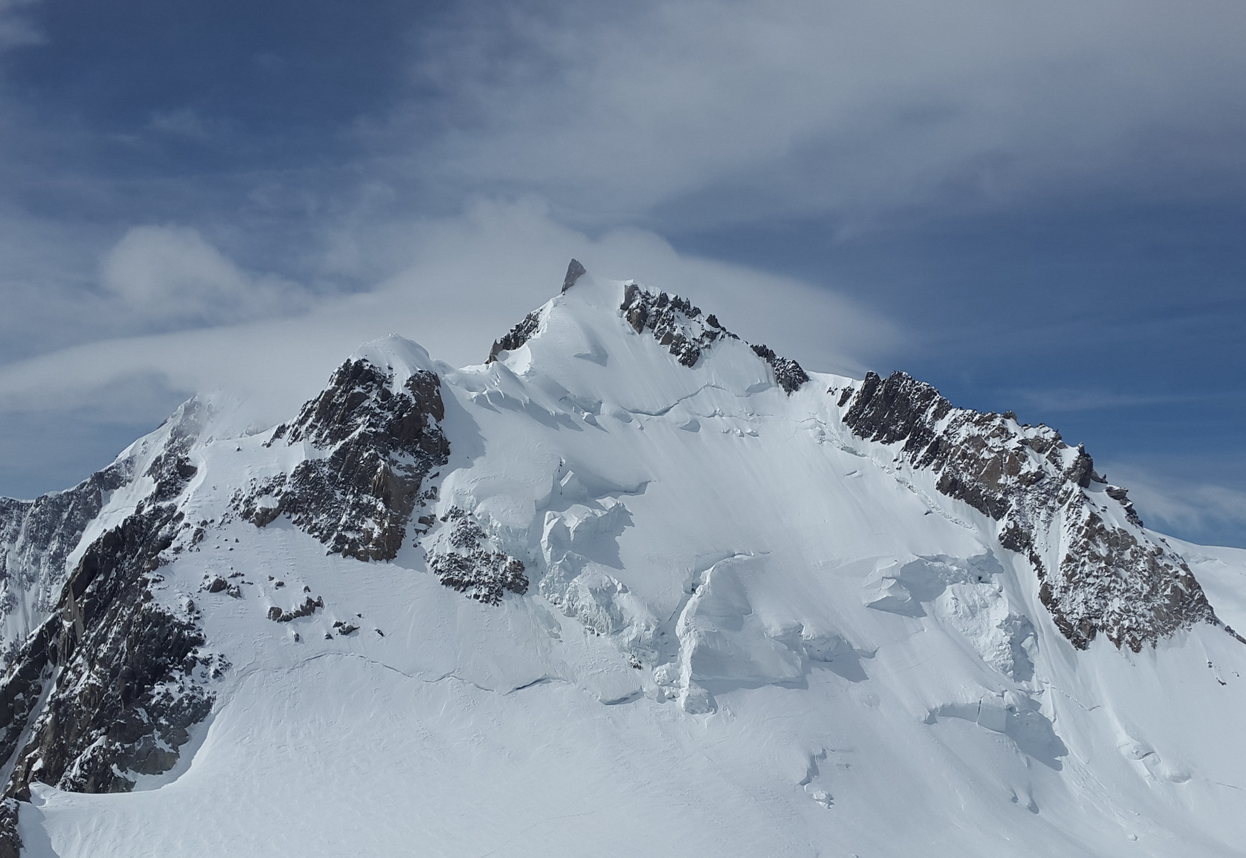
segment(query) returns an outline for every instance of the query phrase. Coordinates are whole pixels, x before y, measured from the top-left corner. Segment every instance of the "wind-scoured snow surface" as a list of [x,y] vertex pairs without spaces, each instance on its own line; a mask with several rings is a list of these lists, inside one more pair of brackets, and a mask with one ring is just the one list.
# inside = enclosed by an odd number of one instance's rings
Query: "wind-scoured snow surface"
[[[200,403],[123,455],[113,473],[84,490],[47,546],[22,529],[30,510],[6,511],[8,689],[26,653],[28,691],[0,693],[21,733],[3,772],[13,786],[29,770],[29,800],[16,804],[24,856],[659,855],[798,856],[1238,856],[1246,854],[1246,648],[1225,626],[1246,630],[1246,551],[1193,546],[1153,535],[1046,430],[1016,428],[1015,437],[1047,439],[1017,478],[1064,494],[1049,509],[996,473],[1015,514],[986,514],[963,490],[973,468],[953,456],[961,499],[937,473],[844,422],[863,381],[810,372],[731,335],[694,307],[583,273],[494,347],[488,363],[454,370],[397,336],[363,347],[291,425],[253,436],[230,431],[228,414]],[[184,731],[154,708],[157,731],[126,744],[106,793],[75,792],[73,777],[115,737],[59,745],[44,711],[90,709],[79,687],[108,672],[77,654],[104,597],[65,583],[136,508],[170,523],[141,572],[151,607],[202,645],[147,684],[175,686],[212,710]],[[1138,566],[1111,566],[1120,544],[1157,579],[1116,587]],[[37,663],[21,643],[34,632],[62,647]],[[1039,567],[1063,588],[1045,604]],[[163,699],[126,673],[138,701]],[[57,677],[76,668],[79,686],[64,689]],[[1077,574],[1099,562],[1084,592]],[[1124,622],[1133,637],[1108,638]]]

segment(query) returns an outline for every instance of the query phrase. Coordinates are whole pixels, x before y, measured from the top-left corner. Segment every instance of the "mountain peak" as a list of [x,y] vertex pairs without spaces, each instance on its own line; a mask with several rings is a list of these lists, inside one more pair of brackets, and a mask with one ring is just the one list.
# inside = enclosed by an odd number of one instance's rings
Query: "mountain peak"
[[577,260],[572,258],[568,266],[564,279],[561,292],[566,293],[578,280],[583,275],[587,272],[583,265]]
[[[749,346],[754,356],[767,364],[774,381],[789,395],[809,380],[809,376],[797,362],[779,356],[766,345],[749,345],[725,328],[713,313],[706,315],[688,299],[661,291],[650,291],[634,280],[618,281],[594,278],[573,258],[560,297],[527,315],[505,335],[494,343],[486,363],[492,363],[507,353],[520,349],[542,330],[542,321],[550,312],[601,313],[624,320],[633,333],[650,337],[680,365],[689,369],[695,368],[718,341],[733,341]],[[568,289],[578,283],[582,285],[568,295]]]
[[350,356],[350,362],[364,360],[393,375],[393,383],[399,387],[411,376],[421,372],[437,372],[437,364],[420,344],[396,334],[391,334],[385,337],[372,341],[361,346]]
[[[816,842],[859,854],[987,854],[1007,840],[1026,858],[1085,844],[1086,853],[1166,855],[1191,842],[1202,855],[1232,855],[1246,839],[1246,793],[1224,789],[1246,765],[1236,717],[1246,704],[1246,649],[1225,622],[1245,627],[1246,552],[1186,547],[1146,530],[1121,488],[1100,481],[1088,453],[1048,428],[954,406],[933,387],[903,373],[854,379],[807,371],[763,344],[748,344],[686,298],[592,275],[573,260],[561,291],[493,344],[487,364],[452,369],[397,335],[360,346],[290,421],[262,434],[229,433],[230,421],[196,400],[80,487],[31,502],[0,502],[0,769],[8,773],[0,806],[0,855],[25,834],[60,855],[250,854],[261,841],[307,856],[336,851],[573,854],[600,840],[616,851],[802,855]],[[1120,820],[1148,820],[1138,841],[1123,839]]]

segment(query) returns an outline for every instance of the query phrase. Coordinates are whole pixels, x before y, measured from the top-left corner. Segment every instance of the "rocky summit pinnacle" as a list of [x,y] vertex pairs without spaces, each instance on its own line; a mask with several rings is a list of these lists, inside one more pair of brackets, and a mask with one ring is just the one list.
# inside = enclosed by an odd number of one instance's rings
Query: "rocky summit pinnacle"
[[210,400],[195,399],[81,485],[31,501],[0,499],[0,856],[448,854],[636,854],[801,855],[827,848],[865,856],[957,855],[1080,856],[1238,855],[1246,836],[1246,746],[1238,738],[1246,688],[1246,552],[1187,544],[1147,529],[1124,488],[1105,483],[1088,452],[1047,427],[954,406],[933,387],[902,373],[854,378],[810,371],[766,345],[747,343],[684,296],[596,276],[572,259],[561,291],[494,342],[485,363],[453,370],[400,336],[367,343],[330,372],[324,387],[282,425],[248,432]]
[[569,264],[564,279],[561,292],[565,293],[573,286],[574,286],[578,279],[587,272],[583,265],[577,260],[573,258]]

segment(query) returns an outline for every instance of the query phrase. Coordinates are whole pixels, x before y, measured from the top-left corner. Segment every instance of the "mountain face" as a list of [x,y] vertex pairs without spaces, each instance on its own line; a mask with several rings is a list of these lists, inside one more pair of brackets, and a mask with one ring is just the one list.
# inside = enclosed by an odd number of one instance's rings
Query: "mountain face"
[[330,552],[362,560],[393,560],[402,545],[413,510],[435,498],[435,492],[421,495],[421,487],[433,469],[446,463],[450,445],[439,425],[445,414],[437,374],[426,370],[417,371],[395,386],[393,372],[380,369],[364,358],[347,362],[336,371],[327,389],[305,406],[294,424],[277,426],[269,443],[310,446],[318,455],[301,461],[289,472],[239,494],[233,505],[242,517],[262,528],[282,515],[329,547]]
[[850,400],[844,423],[860,438],[898,447],[898,454],[908,466],[937,474],[936,489],[943,495],[960,500],[999,523],[995,536],[1002,547],[1025,555],[1032,562],[1042,601],[1060,632],[1078,649],[1086,649],[1100,631],[1117,647],[1127,645],[1135,652],[1195,623],[1221,624],[1185,561],[1161,541],[1148,537],[1123,488],[1111,486],[1093,470],[1093,461],[1082,446],[1071,450],[1052,428],[1018,426],[1015,415],[982,414],[954,407],[931,386],[897,372],[885,380],[870,372]]
[[234,436],[212,403],[195,400],[80,486],[32,501],[0,500],[0,750],[5,800],[0,806],[0,855],[561,854],[693,851],[740,855],[1240,855],[1246,839],[1246,747],[1234,719],[1246,701],[1246,646],[1230,624],[1246,622],[1246,552],[1186,545],[1146,530],[1123,489],[1104,482],[1084,448],[1068,446],[1054,429],[954,407],[932,387],[901,373],[853,379],[807,371],[764,344],[748,344],[685,299],[595,277],[573,260],[560,294],[494,343],[485,364],[454,370],[398,336],[362,346],[290,422],[258,435]]
[[64,583],[66,562],[69,555],[78,545],[89,525],[99,516],[108,493],[117,489],[131,478],[132,460],[122,459],[70,490],[41,497],[31,502],[0,498],[0,575],[6,584],[0,604],[0,621],[4,628],[4,661],[11,662],[16,646],[30,630],[33,616],[45,615],[52,610]]

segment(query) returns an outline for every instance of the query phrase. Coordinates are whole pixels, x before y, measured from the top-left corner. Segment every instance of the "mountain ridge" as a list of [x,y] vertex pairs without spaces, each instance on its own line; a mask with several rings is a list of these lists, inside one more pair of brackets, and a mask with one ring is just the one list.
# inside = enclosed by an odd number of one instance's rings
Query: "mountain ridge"
[[[1086,652],[1100,633],[1125,652],[1154,651],[1201,625],[1224,628],[1183,557],[1143,528],[1124,491],[1101,482],[1085,449],[1068,447],[1053,429],[1019,426],[1014,417],[956,409],[933,388],[902,374],[851,379],[808,372],[765,347],[746,344],[689,302],[627,282],[599,281],[573,260],[560,294],[495,343],[485,364],[457,370],[435,362],[417,345],[391,337],[360,348],[290,423],[253,437],[213,438],[211,406],[193,399],[163,428],[75,489],[95,516],[67,515],[41,539],[30,539],[28,522],[39,501],[0,507],[6,598],[34,572],[46,589],[59,586],[44,560],[77,535],[56,603],[19,643],[14,629],[0,695],[7,797],[28,801],[41,775],[63,792],[122,792],[177,768],[196,728],[230,699],[231,670],[248,648],[214,630],[238,621],[299,646],[396,646],[401,639],[363,615],[340,607],[354,597],[330,577],[296,586],[306,537],[348,578],[364,569],[420,570],[499,617],[530,610],[532,627],[551,637],[536,649],[572,647],[564,621],[604,643],[587,661],[551,664],[513,690],[548,681],[549,671],[609,704],[672,701],[689,717],[717,717],[746,690],[806,683],[821,668],[851,685],[867,682],[893,629],[936,622],[984,663],[1000,695],[925,704],[921,724],[965,719],[1009,738],[1024,757],[1059,772],[1069,751],[1037,671],[1055,641],[1043,636],[1048,621],[1074,652]],[[827,542],[806,502],[859,524]],[[215,558],[289,544],[250,571]],[[775,570],[810,562],[840,569],[826,582]],[[802,789],[824,808],[830,800],[812,761]],[[712,481],[725,453],[751,465]],[[825,485],[799,476],[829,468],[841,475]],[[737,509],[751,493],[763,498],[748,516]],[[778,439],[792,433],[803,445],[792,455]],[[896,517],[877,536],[877,514]],[[21,814],[3,835],[16,842]],[[844,500],[816,498],[819,486]],[[204,478],[219,471],[224,490]]]

